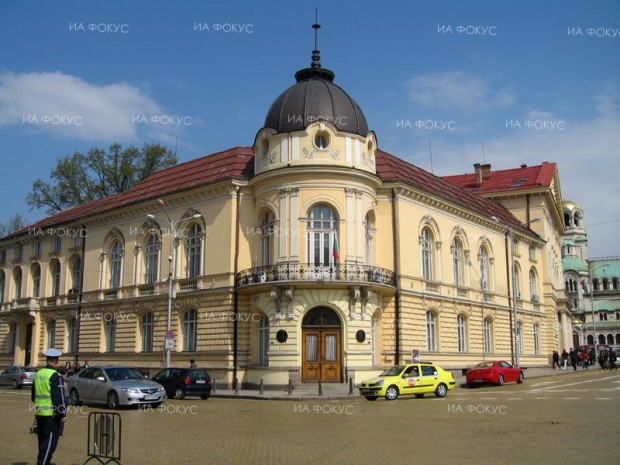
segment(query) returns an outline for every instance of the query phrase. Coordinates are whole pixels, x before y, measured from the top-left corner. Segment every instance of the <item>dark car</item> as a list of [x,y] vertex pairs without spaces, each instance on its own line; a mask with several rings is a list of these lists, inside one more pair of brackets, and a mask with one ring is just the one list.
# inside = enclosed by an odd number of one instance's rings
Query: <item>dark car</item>
[[151,379],[163,386],[166,391],[168,397],[173,397],[178,399],[182,399],[186,396],[199,396],[203,399],[208,399],[211,393],[213,386],[213,380],[205,369],[199,368],[166,368],[161,371]]
[[0,374],[0,385],[11,385],[15,389],[21,389],[24,385],[30,386],[32,385],[37,368],[32,367],[14,366],[9,367]]

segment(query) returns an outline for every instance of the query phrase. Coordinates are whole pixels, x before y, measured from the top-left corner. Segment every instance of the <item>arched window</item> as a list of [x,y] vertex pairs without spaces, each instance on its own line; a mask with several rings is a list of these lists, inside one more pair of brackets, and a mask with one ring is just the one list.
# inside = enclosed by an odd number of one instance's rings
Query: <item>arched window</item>
[[32,264],[32,271],[33,293],[33,298],[40,298],[41,280],[41,266],[37,263]]
[[606,340],[605,335],[600,334],[599,336],[598,334],[598,344],[605,344],[606,342]]
[[196,351],[197,335],[197,311],[194,309],[189,310],[183,314],[182,326],[183,342],[183,351],[188,352],[192,352]]
[[461,240],[459,238],[455,237],[453,241],[451,249],[452,255],[453,274],[454,282],[455,286],[463,286],[464,282],[464,268],[463,249]]
[[521,286],[521,276],[520,269],[516,261],[515,261],[513,265],[513,266],[515,293],[518,299],[522,299]]
[[617,277],[613,277],[612,280],[612,289],[614,290],[618,290],[619,288],[619,281]]
[[434,238],[432,233],[429,228],[425,228],[422,230],[421,245],[422,269],[422,274],[424,279],[429,280],[434,280],[433,253]]
[[75,294],[79,294],[81,290],[81,270],[82,264],[81,257],[75,257],[72,268],[72,292]]
[[491,322],[489,318],[485,318],[483,322],[484,344],[484,353],[492,353],[492,326]]
[[151,352],[153,349],[153,313],[149,313],[142,315],[141,321],[141,339],[142,337],[141,350],[143,352]]
[[56,332],[56,321],[54,320],[49,320],[46,325],[47,341],[47,348],[54,348],[55,346]]
[[21,299],[22,295],[22,272],[20,267],[18,267],[14,269],[13,275],[15,286],[15,299]]
[[144,258],[145,262],[145,273],[144,280],[145,284],[152,284],[156,282],[158,278],[159,268],[159,258],[160,242],[158,236],[154,234],[150,234],[147,239],[145,246]]
[[594,337],[592,335],[588,335],[587,338],[587,344],[589,345],[593,345],[594,343]]
[[607,278],[603,278],[602,281],[602,286],[603,290],[609,290],[609,280]]
[[480,288],[480,289],[486,292],[489,288],[489,284],[488,279],[489,279],[488,256],[487,250],[483,245],[479,249],[478,259],[479,263]]
[[122,258],[122,249],[120,241],[114,241],[111,248],[110,258],[109,262],[110,276],[110,281],[109,283],[110,289],[115,289],[121,286]]
[[201,275],[201,247],[202,231],[201,226],[197,223],[192,223],[188,230],[188,235],[186,239],[186,278],[193,278]]
[[310,265],[315,266],[328,266],[338,262],[340,253],[337,232],[337,219],[333,209],[326,205],[317,205],[308,212],[307,225],[308,257]]
[[260,230],[261,244],[261,266],[268,266],[273,263],[274,249],[274,238],[275,218],[273,213],[270,209],[263,217]]
[[268,365],[269,332],[269,321],[266,315],[264,313],[261,317],[258,330],[258,350],[257,365],[264,366]]
[[52,269],[52,297],[56,297],[60,295],[61,271],[61,267],[60,262],[56,260],[53,262]]
[[537,322],[533,326],[534,351],[535,354],[538,355],[540,354],[540,326]]
[[457,338],[458,352],[466,352],[466,321],[463,315],[458,315],[457,320]]
[[370,214],[367,214],[365,218],[365,252],[366,262],[365,260],[366,265],[371,266],[373,263],[373,227],[372,220]]
[[607,337],[607,344],[610,345],[614,345],[614,336],[612,334],[608,334]]
[[529,278],[530,296],[532,301],[537,302],[539,301],[537,289],[537,284],[536,273],[534,269],[531,269],[529,273]]
[[436,339],[437,333],[436,322],[436,318],[434,313],[430,311],[426,311],[426,333],[427,351],[437,351]]

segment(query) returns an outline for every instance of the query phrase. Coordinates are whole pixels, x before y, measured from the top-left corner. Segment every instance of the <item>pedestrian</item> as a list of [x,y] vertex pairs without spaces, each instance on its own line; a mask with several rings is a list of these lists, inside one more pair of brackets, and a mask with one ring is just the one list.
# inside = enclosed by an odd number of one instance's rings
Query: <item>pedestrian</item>
[[601,350],[599,354],[599,358],[598,360],[602,370],[604,370],[606,369],[607,359],[606,351],[605,350]]
[[589,354],[589,365],[591,366],[595,366],[596,362],[596,353],[594,349],[595,348],[591,348]]
[[59,362],[59,358],[63,353],[59,350],[51,347],[42,354],[46,356],[46,366],[36,372],[31,391],[31,398],[35,406],[38,443],[38,450],[37,465],[52,465],[51,460],[62,432],[67,410],[64,392],[64,384],[61,376],[57,371]]
[[567,353],[565,349],[564,349],[562,353],[563,366],[563,370],[565,371],[567,370],[567,366],[569,354]]
[[83,368],[88,368],[89,366],[89,364],[87,360],[85,360],[84,363]]
[[577,369],[577,356],[576,351],[573,350],[573,348],[570,348],[569,355],[571,365],[575,372]]
[[560,357],[558,352],[555,350],[554,349],[552,358],[553,360],[552,369],[555,369],[556,363],[558,367],[558,369],[561,369],[559,361]]
[[586,351],[581,352],[582,369],[584,369],[588,370],[588,355]]
[[609,367],[610,371],[612,369],[616,370],[618,369],[616,364],[617,358],[617,356],[614,350],[610,348],[609,353]]
[[194,359],[190,359],[190,368],[196,368],[197,366]]

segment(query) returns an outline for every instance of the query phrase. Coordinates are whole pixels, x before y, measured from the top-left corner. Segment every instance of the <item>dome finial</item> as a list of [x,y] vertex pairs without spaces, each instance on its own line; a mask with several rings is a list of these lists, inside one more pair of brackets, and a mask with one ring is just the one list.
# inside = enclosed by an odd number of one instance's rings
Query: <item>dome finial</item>
[[320,59],[320,52],[318,49],[318,30],[322,27],[318,23],[318,7],[315,10],[315,24],[312,25],[312,27],[315,31],[315,38],[314,49],[312,53],[312,59],[311,68],[321,68]]

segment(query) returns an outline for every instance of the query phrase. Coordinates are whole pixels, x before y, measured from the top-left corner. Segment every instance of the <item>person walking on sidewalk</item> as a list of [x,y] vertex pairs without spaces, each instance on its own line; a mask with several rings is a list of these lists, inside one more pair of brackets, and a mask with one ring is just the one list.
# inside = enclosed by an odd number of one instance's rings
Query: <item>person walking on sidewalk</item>
[[63,355],[59,349],[51,348],[42,353],[46,356],[46,367],[36,371],[31,391],[31,398],[35,406],[38,442],[38,450],[37,465],[52,465],[51,460],[62,432],[67,409],[64,393],[64,385],[61,375],[57,372],[59,361],[59,357]]
[[610,371],[612,369],[616,370],[618,369],[616,364],[617,358],[615,351],[612,349],[610,349],[609,352],[609,367]]
[[588,370],[589,363],[588,362],[589,357],[586,351],[581,352],[582,369],[584,369]]
[[562,353],[563,366],[563,370],[566,371],[567,369],[568,358],[569,356],[565,349],[564,349]]
[[557,365],[559,370],[560,369],[561,369],[559,361],[560,357],[558,352],[555,349],[553,352],[552,361],[553,359],[552,369],[555,369],[556,364]]
[[570,348],[569,356],[571,364],[575,372],[577,369],[577,355],[576,351],[573,350],[573,348]]

